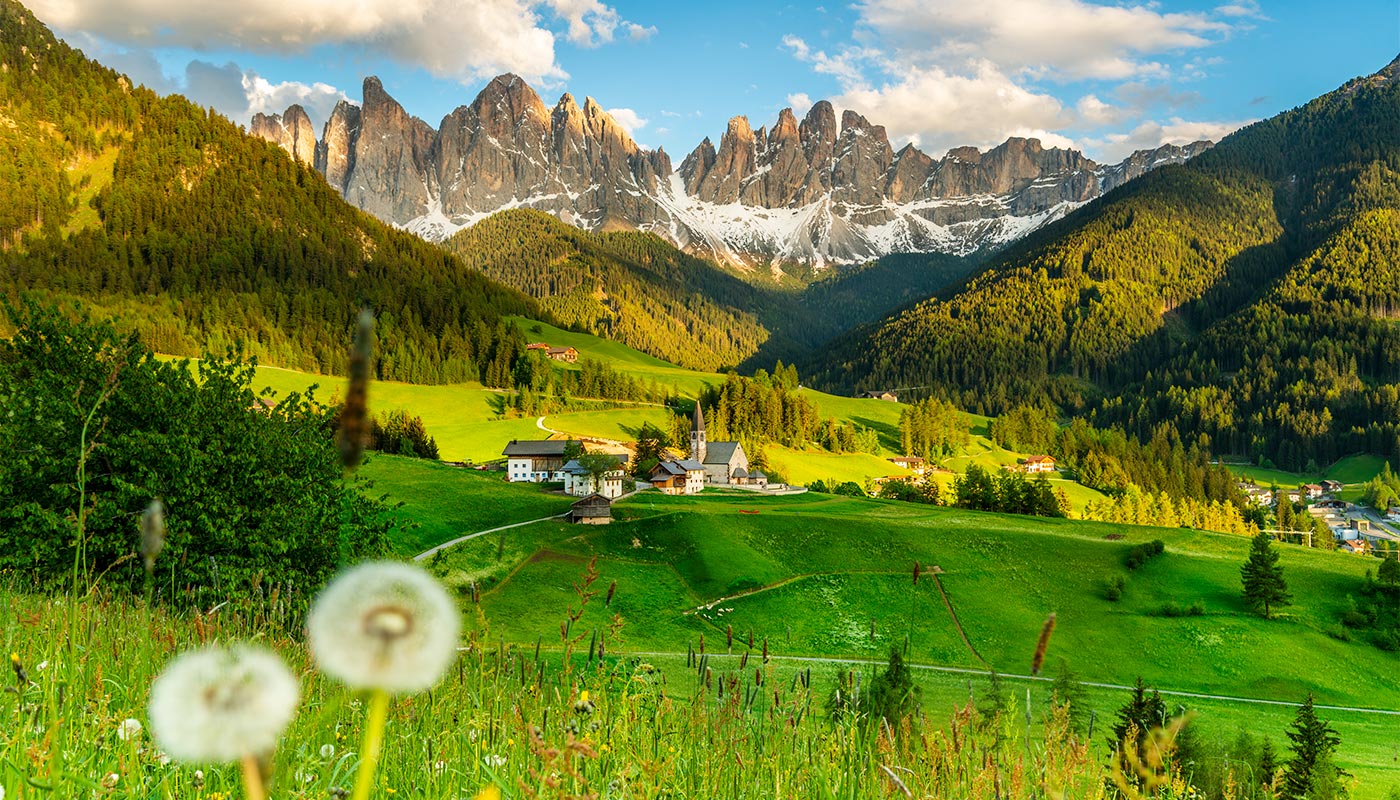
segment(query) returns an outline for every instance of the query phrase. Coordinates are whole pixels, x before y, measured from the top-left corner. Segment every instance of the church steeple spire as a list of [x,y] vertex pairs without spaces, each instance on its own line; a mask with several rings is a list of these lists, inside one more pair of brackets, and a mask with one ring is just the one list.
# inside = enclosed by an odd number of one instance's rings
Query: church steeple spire
[[706,441],[705,424],[700,402],[697,400],[694,410],[690,435],[690,455],[693,460],[704,464],[707,447]]

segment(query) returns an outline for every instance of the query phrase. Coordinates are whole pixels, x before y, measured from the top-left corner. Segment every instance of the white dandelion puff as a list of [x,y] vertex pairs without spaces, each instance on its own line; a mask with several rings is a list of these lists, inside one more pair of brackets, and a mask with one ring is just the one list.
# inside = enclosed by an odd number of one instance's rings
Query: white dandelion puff
[[486,766],[493,769],[499,769],[507,763],[507,758],[504,756],[496,754],[488,754],[483,760]]
[[397,692],[413,692],[427,689],[436,683],[455,656],[460,627],[459,611],[444,588],[423,569],[399,562],[370,562],[350,569],[330,583],[315,601],[308,619],[309,644],[321,669],[352,687]]
[[164,750],[179,761],[220,763],[270,753],[294,715],[298,703],[299,689],[297,680],[277,655],[262,649],[241,647],[233,649],[209,648],[184,653],[171,661],[153,686],[149,713],[154,737]]
[[320,757],[324,760],[331,760],[335,754],[335,746],[332,744],[323,744],[320,749],[319,752]]
[[118,725],[116,734],[121,741],[132,741],[139,737],[143,729],[142,724],[137,719],[131,718],[127,718]]

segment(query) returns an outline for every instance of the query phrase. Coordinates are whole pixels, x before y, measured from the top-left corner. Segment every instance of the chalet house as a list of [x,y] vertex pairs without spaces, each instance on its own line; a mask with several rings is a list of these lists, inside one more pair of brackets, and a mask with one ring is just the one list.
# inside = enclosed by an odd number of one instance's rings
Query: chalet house
[[1343,488],[1342,482],[1333,480],[1325,480],[1321,482],[1321,486],[1324,491],[1329,494],[1334,494]]
[[890,391],[867,391],[860,394],[859,397],[869,399],[874,399],[898,403],[898,397],[897,393]]
[[563,468],[565,464],[564,451],[568,442],[561,440],[512,440],[502,452],[507,459],[507,474],[509,482],[543,482],[564,480]]
[[690,495],[699,494],[703,489],[707,473],[704,465],[692,459],[676,460],[664,459],[655,466],[649,476],[653,487],[667,495]]
[[[704,465],[706,473],[706,483],[721,485],[737,485],[748,480],[749,460],[739,442],[707,442],[703,414],[698,401],[695,406],[690,437],[690,459]],[[736,471],[742,471],[742,476],[736,476]]]
[[1023,463],[1026,473],[1030,474],[1045,473],[1050,473],[1056,471],[1056,462],[1053,457],[1046,455],[1033,455],[1025,459]]
[[594,493],[587,496],[577,501],[572,505],[569,517],[571,522],[579,524],[608,524],[612,521],[611,500],[603,495]]
[[609,470],[600,480],[592,476],[585,470],[577,459],[571,460],[561,468],[564,478],[564,491],[572,496],[583,497],[597,493],[614,500],[623,494],[623,486],[625,457],[617,456],[618,463],[615,469]]
[[918,475],[924,475],[927,468],[924,459],[920,457],[897,456],[889,458],[888,460],[898,466],[902,467],[911,471]]
[[1324,487],[1318,484],[1307,484],[1302,487],[1302,489],[1308,499],[1319,499],[1324,495],[1325,491]]
[[546,352],[547,356],[552,360],[570,363],[576,363],[580,354],[574,347],[549,347]]
[[526,346],[526,351],[533,351],[538,350],[543,351],[547,351],[551,348],[547,343],[541,342],[537,342],[535,343],[531,343]]

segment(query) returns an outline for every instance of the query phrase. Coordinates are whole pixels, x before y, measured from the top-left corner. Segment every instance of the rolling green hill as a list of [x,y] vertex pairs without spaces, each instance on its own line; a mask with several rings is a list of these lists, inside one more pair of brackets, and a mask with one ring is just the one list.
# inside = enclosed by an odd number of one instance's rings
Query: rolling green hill
[[1119,424],[1145,440],[1161,425],[1174,426],[1188,440],[1208,441],[1216,452],[1267,457],[1287,469],[1312,471],[1358,449],[1391,458],[1400,454],[1400,256],[1400,128],[1400,60],[1375,75],[1355,81],[1307,105],[1245,128],[1183,166],[1152,171],[1007,249],[971,280],[844,339],[823,362],[812,362],[819,386],[914,387],[951,398],[963,407],[995,414],[1025,401],[1050,400],[1071,413],[1094,412],[1099,423]]
[[[1048,657],[1065,659],[1085,680],[1124,685],[1141,675],[1152,684],[1179,691],[1292,702],[1313,691],[1321,704],[1400,708],[1397,656],[1365,643],[1338,640],[1338,620],[1372,560],[1283,546],[1283,563],[1295,601],[1280,619],[1267,622],[1246,611],[1239,597],[1239,569],[1249,544],[1245,538],[1211,533],[1005,516],[818,495],[766,499],[742,493],[673,499],[648,492],[619,504],[614,525],[585,529],[554,522],[513,530],[501,541],[489,536],[448,552],[433,565],[449,583],[483,585],[480,623],[510,642],[557,641],[562,610],[578,602],[571,588],[595,557],[599,588],[617,584],[611,606],[589,605],[575,630],[610,629],[609,647],[620,651],[683,654],[703,639],[719,659],[732,626],[737,657],[750,631],[777,656],[877,657],[910,636],[910,658],[918,663],[1025,674],[1042,622],[1051,611],[1059,617]],[[1383,722],[1358,714],[1343,734],[1357,747],[1341,760],[1362,778],[1363,796],[1379,797],[1400,776],[1384,749]],[[1215,735],[1232,736],[1236,725],[1268,719],[1280,729],[1287,716],[1263,707],[1210,703],[1201,724]],[[1165,540],[1167,552],[1134,572],[1123,565],[1131,546],[1155,538]],[[1127,581],[1122,600],[1110,602],[1104,592],[1115,575]],[[1169,616],[1164,607],[1204,605],[1201,616]],[[924,565],[925,577],[916,587],[909,578],[915,560]],[[949,606],[929,574],[936,571]],[[421,508],[411,502],[403,512],[412,516]]]

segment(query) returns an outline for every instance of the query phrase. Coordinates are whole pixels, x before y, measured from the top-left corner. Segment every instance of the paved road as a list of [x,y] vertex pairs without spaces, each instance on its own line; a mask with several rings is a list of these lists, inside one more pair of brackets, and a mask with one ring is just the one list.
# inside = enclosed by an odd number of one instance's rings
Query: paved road
[[[1301,703],[1293,702],[1162,689],[1158,690],[1161,695],[1196,699],[1297,708]],[[814,664],[885,665],[886,661],[874,659],[789,656],[771,656],[772,660]],[[1400,717],[1400,710],[1332,705],[1314,704],[1315,709],[1395,717]],[[906,666],[916,670],[983,676],[988,674],[988,670],[980,669],[918,664],[905,661]],[[648,657],[669,657],[684,658],[687,654],[683,652],[629,651],[625,655]],[[1052,683],[1053,678],[1009,673],[997,673],[1003,679]],[[1134,687],[1109,683],[1081,681],[1082,685],[1096,688],[1127,691],[1132,691]]]
[[431,557],[440,551],[445,550],[464,542],[489,534],[559,518],[567,516],[571,512],[567,511],[560,514],[497,527],[462,536],[434,547],[414,557],[413,561],[422,561]]

